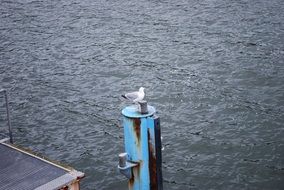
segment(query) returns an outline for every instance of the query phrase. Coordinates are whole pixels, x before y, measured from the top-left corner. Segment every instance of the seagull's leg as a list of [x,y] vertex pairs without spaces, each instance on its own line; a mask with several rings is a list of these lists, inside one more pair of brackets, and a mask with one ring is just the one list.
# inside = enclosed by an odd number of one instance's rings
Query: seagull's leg
[[139,103],[135,101],[136,102],[134,102],[136,106],[137,104],[137,111],[140,112],[141,112],[141,108]]

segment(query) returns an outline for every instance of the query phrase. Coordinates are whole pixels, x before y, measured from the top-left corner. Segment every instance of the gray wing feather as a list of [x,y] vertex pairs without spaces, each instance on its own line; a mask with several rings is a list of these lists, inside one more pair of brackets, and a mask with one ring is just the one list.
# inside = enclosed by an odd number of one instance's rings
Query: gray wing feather
[[125,97],[130,100],[134,100],[138,97],[138,93],[136,92],[131,92],[133,93],[129,93],[125,94]]

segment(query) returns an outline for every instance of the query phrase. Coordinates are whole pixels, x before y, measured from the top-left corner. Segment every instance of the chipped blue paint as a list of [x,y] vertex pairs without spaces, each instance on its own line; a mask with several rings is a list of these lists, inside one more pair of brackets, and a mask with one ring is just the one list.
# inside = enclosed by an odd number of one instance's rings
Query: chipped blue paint
[[129,180],[129,189],[138,190],[150,190],[150,183],[149,162],[148,132],[150,128],[150,138],[154,137],[154,133],[152,133],[154,128],[154,124],[152,116],[154,115],[155,111],[154,107],[148,105],[148,114],[140,114],[137,109],[137,106],[129,106],[122,110],[123,117],[124,135],[125,151],[129,157],[129,161],[140,163],[135,167],[133,169],[133,178]]

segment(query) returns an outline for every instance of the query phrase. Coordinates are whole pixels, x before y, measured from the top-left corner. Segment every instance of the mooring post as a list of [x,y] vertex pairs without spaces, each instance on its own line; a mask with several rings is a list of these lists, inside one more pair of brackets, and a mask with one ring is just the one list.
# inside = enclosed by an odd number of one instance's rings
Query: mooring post
[[121,153],[119,156],[120,160],[118,168],[122,174],[126,176],[129,180],[128,185],[130,190],[163,190],[162,177],[162,166],[161,143],[161,137],[160,122],[159,117],[155,115],[155,108],[151,106],[147,105],[146,101],[140,102],[140,108],[136,105],[126,107],[122,110],[123,118],[124,135],[125,153]]
[[2,93],[3,91],[5,100],[6,105],[5,103],[6,107],[7,121],[8,126],[9,134],[10,143],[13,143],[13,138],[11,126],[10,119],[9,103],[7,91],[4,89],[0,89],[0,93]]

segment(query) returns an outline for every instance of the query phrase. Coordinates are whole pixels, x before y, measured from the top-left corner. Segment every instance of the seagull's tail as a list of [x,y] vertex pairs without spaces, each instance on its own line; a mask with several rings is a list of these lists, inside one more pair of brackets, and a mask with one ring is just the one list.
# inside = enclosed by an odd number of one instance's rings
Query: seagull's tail
[[125,95],[121,95],[123,98],[128,99]]

